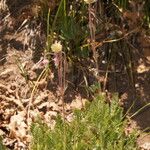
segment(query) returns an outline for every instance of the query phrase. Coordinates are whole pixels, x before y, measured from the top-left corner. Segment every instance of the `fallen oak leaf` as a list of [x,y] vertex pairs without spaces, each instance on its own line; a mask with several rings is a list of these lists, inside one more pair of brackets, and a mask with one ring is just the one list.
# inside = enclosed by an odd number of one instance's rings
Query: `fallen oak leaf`
[[9,102],[13,102],[23,110],[24,110],[24,107],[20,100],[13,98],[7,97],[4,95],[0,95],[0,99],[5,100]]

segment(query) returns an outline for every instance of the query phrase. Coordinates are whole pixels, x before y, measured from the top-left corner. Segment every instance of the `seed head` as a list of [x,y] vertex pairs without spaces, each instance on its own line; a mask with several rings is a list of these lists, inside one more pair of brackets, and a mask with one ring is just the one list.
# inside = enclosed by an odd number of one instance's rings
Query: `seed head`
[[84,0],[85,3],[90,4],[91,4],[97,1],[98,0]]
[[58,42],[59,41],[54,41],[56,42],[51,45],[52,52],[57,53],[61,51],[62,51],[62,46],[60,41]]

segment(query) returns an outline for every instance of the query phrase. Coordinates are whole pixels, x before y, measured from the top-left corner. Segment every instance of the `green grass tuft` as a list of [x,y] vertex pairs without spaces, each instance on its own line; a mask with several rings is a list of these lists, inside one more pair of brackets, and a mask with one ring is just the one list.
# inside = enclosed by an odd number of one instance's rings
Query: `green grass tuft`
[[136,134],[133,134],[126,136],[124,130],[127,121],[123,116],[123,111],[118,104],[118,99],[115,95],[110,106],[105,102],[105,96],[98,96],[92,103],[88,104],[83,111],[79,110],[74,110],[74,120],[70,124],[62,120],[60,116],[57,118],[56,125],[54,130],[50,130],[45,124],[38,122],[32,124],[31,131],[33,138],[31,146],[31,150],[132,150],[136,149]]
[[2,141],[2,137],[0,135],[0,150],[6,150],[6,147],[3,145]]

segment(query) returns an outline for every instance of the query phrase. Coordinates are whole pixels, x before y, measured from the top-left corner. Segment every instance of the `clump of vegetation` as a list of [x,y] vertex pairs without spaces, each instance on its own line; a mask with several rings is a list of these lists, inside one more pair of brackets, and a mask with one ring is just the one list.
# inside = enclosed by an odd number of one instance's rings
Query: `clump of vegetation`
[[[45,119],[32,124],[31,131],[33,139],[29,149],[38,150],[47,150],[51,149],[62,150],[71,149],[76,150],[80,149],[105,150],[117,150],[136,149],[136,134],[125,135],[125,129],[127,120],[123,115],[123,110],[119,106],[117,96],[114,96],[110,102],[106,102],[106,97],[101,95],[95,98],[94,94],[114,92],[118,92],[123,102],[131,96],[127,93],[133,92],[133,103],[140,98],[146,97],[141,82],[147,81],[147,76],[143,77],[135,77],[139,73],[148,72],[150,68],[142,69],[148,64],[148,60],[144,59],[142,55],[147,48],[148,42],[142,42],[149,38],[150,19],[149,10],[150,2],[138,0],[68,0],[30,0],[26,1],[16,0],[13,3],[8,0],[0,0],[0,8],[3,12],[2,19],[3,24],[2,26],[4,33],[1,44],[3,56],[0,61],[4,60],[2,64],[4,64],[0,70],[7,69],[0,74],[0,76],[4,76],[5,84],[1,84],[0,91],[1,110],[3,115],[2,122],[3,127],[10,125],[4,136],[15,140],[12,145],[11,149],[22,149],[22,144],[26,150],[29,144],[27,140],[31,121],[39,114],[45,115]],[[73,98],[79,97],[87,99],[94,99],[92,103],[87,105],[83,111],[75,109],[72,123],[65,121],[66,102],[71,102]],[[56,121],[56,125],[53,130],[48,127],[45,120],[49,120],[46,115],[48,111],[54,111],[49,104],[54,101],[55,105],[60,105],[60,111],[58,107],[57,113],[64,114],[62,119],[59,115]],[[14,62],[13,56],[10,60],[9,48],[14,51],[16,61],[18,68],[14,69],[10,62]],[[9,79],[5,78],[6,74],[9,74],[13,69],[26,80],[24,82],[21,77],[15,75]],[[131,119],[138,113],[150,104],[149,103],[130,116]],[[5,146],[10,144],[9,139],[6,138]],[[0,138],[0,150],[6,149],[3,147]],[[18,115],[23,123],[22,128],[18,119]],[[141,70],[138,72],[138,65],[142,64]],[[28,59],[28,53],[31,49],[31,55]],[[142,80],[137,83],[136,78]],[[21,115],[23,110],[25,115]],[[12,128],[11,124],[14,124],[14,128]],[[17,51],[22,49],[26,51]],[[13,68],[10,71],[9,67]],[[23,135],[21,134],[23,129]],[[15,143],[21,143],[20,145]],[[19,67],[20,73],[18,72]]]
[[113,97],[111,104],[106,103],[105,96],[100,95],[90,104],[87,104],[83,111],[79,110],[74,110],[74,120],[70,123],[66,122],[59,117],[57,118],[55,127],[53,130],[49,129],[46,125],[38,121],[32,124],[31,131],[33,138],[32,143],[30,148],[33,150],[63,150],[61,149],[68,150],[80,150],[84,149],[95,150],[104,150],[102,149],[111,150],[132,150],[137,149],[135,143],[136,137],[135,133],[128,135],[126,135],[124,130],[126,125],[127,120],[123,116],[123,111],[121,107],[119,107],[117,95]]
[[6,149],[2,142],[2,138],[0,136],[0,150],[5,150]]

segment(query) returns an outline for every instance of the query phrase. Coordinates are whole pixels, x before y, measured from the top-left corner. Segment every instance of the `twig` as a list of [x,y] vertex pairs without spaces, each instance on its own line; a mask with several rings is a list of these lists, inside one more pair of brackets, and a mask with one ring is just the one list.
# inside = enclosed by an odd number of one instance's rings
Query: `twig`
[[27,110],[27,121],[29,119],[31,106],[33,102],[35,92],[38,87],[39,83],[39,82],[41,79],[45,74],[47,68],[45,68],[41,73],[38,78],[32,90],[29,102]]
[[[100,42],[96,42],[96,44],[95,42],[96,48],[100,46],[101,46],[106,43],[110,43],[117,42],[127,37],[131,34],[137,31],[140,27],[137,27],[137,28],[127,33],[123,36],[122,37],[110,40],[108,40],[106,39]],[[92,42],[91,44],[93,44]]]
[[131,114],[133,115],[129,117],[130,119],[137,115],[138,114],[144,109],[149,106],[150,106],[150,103],[149,103],[145,105],[133,114]]

